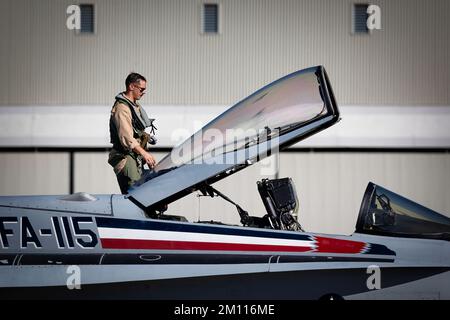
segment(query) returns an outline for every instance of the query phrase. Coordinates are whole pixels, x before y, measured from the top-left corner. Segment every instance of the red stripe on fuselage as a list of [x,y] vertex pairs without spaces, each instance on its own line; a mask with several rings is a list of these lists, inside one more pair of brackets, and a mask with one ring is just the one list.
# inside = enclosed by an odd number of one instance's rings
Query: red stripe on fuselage
[[319,237],[315,237],[317,247],[315,251],[316,252],[333,253],[351,253],[355,254],[358,253],[362,253],[362,252],[366,245],[366,243],[364,242],[345,240],[330,238]]
[[173,241],[147,240],[124,239],[101,239],[102,247],[108,249],[150,249],[173,250],[207,250],[230,251],[270,251],[293,252],[303,252],[310,251],[312,247],[294,246],[271,245],[251,244],[223,243],[203,242]]

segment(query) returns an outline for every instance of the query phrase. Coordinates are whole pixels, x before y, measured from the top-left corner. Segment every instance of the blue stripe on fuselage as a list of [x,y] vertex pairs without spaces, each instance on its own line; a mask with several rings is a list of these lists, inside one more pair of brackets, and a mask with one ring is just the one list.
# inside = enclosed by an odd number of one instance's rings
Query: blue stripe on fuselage
[[386,246],[378,244],[370,244],[370,249],[365,252],[366,254],[379,255],[394,255],[395,257],[396,253],[395,252],[387,248]]

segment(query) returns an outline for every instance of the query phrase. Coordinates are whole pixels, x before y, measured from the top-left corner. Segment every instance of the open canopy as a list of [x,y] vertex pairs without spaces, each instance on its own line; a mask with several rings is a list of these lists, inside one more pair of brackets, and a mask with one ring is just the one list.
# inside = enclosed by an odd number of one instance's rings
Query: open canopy
[[322,65],[295,72],[269,84],[238,103],[217,117],[181,144],[173,148],[171,152],[157,164],[154,171],[147,173],[130,189],[129,198],[142,207],[147,208],[174,201],[200,188],[206,184],[211,184],[235,172],[330,126],[339,120],[339,113],[327,75]]

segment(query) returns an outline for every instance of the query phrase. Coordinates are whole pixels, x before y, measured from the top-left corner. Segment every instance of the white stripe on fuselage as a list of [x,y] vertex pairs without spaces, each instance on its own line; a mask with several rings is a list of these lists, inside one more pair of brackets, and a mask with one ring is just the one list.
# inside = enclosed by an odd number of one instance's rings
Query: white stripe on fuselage
[[315,248],[314,241],[271,238],[253,237],[247,236],[227,235],[203,233],[181,232],[150,230],[122,229],[121,228],[98,228],[100,236],[100,238],[115,239],[151,240],[168,241],[184,241],[201,242],[224,243],[250,244],[265,245],[297,246]]

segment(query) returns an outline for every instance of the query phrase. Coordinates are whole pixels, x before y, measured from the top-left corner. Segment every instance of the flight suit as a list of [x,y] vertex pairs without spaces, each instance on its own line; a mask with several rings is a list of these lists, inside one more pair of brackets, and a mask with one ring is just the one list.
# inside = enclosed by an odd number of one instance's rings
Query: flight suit
[[110,125],[110,139],[113,146],[108,158],[108,162],[114,169],[122,194],[126,194],[131,186],[142,177],[142,157],[133,151],[136,146],[140,145],[145,134],[146,120],[149,120],[143,109],[139,104],[131,102],[122,94],[116,95],[116,100],[112,108],[109,125]]

